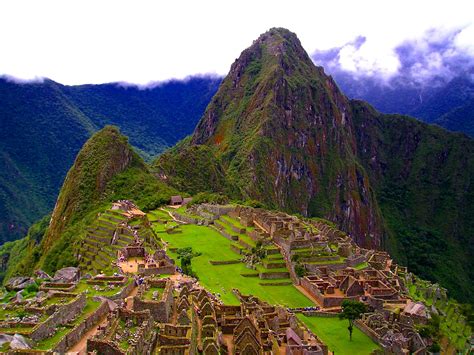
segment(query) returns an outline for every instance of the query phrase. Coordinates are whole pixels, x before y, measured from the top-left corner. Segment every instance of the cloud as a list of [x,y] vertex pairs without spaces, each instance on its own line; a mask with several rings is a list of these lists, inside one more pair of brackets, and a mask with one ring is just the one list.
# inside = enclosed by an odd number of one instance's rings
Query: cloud
[[14,83],[17,84],[38,83],[43,83],[45,80],[45,78],[36,76],[31,78],[18,78],[14,76],[4,74],[6,75],[0,75],[0,80],[2,79],[8,82]]
[[335,76],[350,75],[355,78],[368,78],[375,79],[382,83],[387,84],[394,80],[416,87],[443,84],[460,75],[474,77],[474,24],[465,27],[447,30],[442,28],[426,30],[421,37],[405,40],[391,48],[385,48],[381,51],[373,52],[370,38],[359,36],[344,45],[326,50],[316,50],[312,56],[315,63],[322,66],[331,74]]

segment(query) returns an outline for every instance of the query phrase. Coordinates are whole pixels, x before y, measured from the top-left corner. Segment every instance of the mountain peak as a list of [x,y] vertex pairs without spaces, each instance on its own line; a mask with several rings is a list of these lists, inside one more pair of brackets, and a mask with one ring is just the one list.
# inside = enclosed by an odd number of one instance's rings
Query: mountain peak
[[118,128],[114,126],[106,126],[93,135],[84,145],[80,151],[72,167],[69,171],[62,187],[53,212],[49,229],[44,241],[45,249],[55,240],[72,220],[82,217],[84,213],[88,211],[89,206],[103,198],[108,183],[113,177],[131,166],[135,166],[146,169],[142,160],[133,150],[128,142],[128,138],[121,134]]

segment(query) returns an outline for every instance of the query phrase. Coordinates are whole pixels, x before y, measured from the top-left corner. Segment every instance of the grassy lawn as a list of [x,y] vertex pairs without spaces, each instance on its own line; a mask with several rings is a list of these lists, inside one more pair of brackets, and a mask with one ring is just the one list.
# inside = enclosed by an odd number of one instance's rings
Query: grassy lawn
[[[192,267],[199,277],[201,285],[205,287],[212,292],[220,293],[222,300],[228,304],[238,304],[238,300],[232,292],[232,288],[237,288],[244,294],[252,294],[270,303],[285,305],[291,307],[302,307],[314,304],[292,285],[280,286],[263,286],[258,283],[270,283],[273,280],[261,280],[257,277],[242,277],[242,273],[256,272],[249,269],[242,263],[227,265],[210,265],[209,260],[234,260],[241,257],[230,249],[231,242],[222,236],[212,228],[194,225],[182,225],[180,234],[163,234],[162,236],[169,244],[173,248],[192,247],[194,251],[202,253],[202,255],[192,259]],[[170,256],[176,259],[176,254],[169,252]]]
[[355,326],[353,332],[352,341],[349,340],[348,324],[348,320],[341,320],[336,317],[332,318],[318,317],[307,317],[299,313],[297,317],[307,325],[324,343],[328,345],[329,350],[339,355],[349,354],[352,355],[366,355],[379,348],[379,346],[357,328]]

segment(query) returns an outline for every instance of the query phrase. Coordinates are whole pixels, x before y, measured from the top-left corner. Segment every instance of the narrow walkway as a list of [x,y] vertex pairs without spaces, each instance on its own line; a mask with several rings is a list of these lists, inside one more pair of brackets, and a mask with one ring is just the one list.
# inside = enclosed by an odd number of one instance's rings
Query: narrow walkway
[[159,209],[167,213],[168,213],[168,214],[173,220],[174,221],[180,224],[189,224],[186,222],[182,221],[178,219],[169,211],[163,208],[161,208]]
[[98,328],[104,323],[105,323],[107,317],[106,313],[100,320],[97,324],[85,333],[79,341],[78,343],[77,343],[67,351],[67,354],[73,355],[71,354],[85,355],[87,354],[86,349],[87,351],[87,339],[88,339],[92,337],[98,332]]
[[137,294],[138,290],[138,286],[135,286],[130,293],[125,299],[126,305],[127,310],[132,310],[133,308],[133,299],[136,294]]

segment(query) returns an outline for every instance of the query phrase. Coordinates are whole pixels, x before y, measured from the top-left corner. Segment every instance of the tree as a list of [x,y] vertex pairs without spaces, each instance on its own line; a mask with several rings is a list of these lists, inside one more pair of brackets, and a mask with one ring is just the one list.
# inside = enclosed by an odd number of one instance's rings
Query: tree
[[350,322],[348,328],[350,336],[350,342],[352,339],[353,325],[355,320],[360,319],[362,314],[367,311],[366,305],[362,302],[350,300],[344,300],[342,303],[342,311],[339,315],[339,319],[346,319]]
[[193,252],[192,247],[184,247],[186,248],[181,248],[177,250],[178,258],[181,262],[181,268],[183,273],[189,276],[197,278],[197,276],[192,269],[191,261],[193,257],[196,257],[201,255],[201,253],[195,252]]

